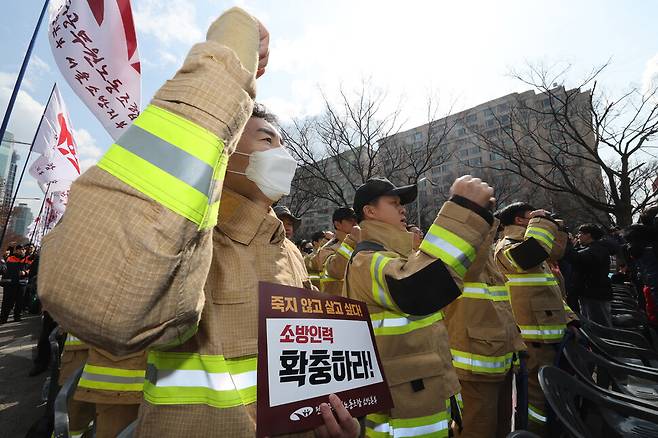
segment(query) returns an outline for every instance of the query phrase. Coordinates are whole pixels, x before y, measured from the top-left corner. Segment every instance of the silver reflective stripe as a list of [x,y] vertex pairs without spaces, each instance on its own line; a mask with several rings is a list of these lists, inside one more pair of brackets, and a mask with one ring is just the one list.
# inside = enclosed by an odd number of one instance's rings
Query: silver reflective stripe
[[524,335],[538,335],[542,336],[551,335],[560,335],[564,333],[564,329],[521,329],[521,334]]
[[546,282],[555,281],[555,277],[524,277],[518,278],[512,277],[508,277],[508,283],[529,283]]
[[158,370],[156,387],[202,387],[209,388],[216,391],[243,390],[255,386],[257,383],[256,377],[258,372],[253,371],[237,374],[231,374],[227,372],[217,373],[211,373],[201,370]]
[[503,368],[512,363],[512,359],[511,357],[507,360],[499,362],[488,362],[469,358],[456,355],[453,354],[453,361],[467,365],[485,368]]
[[389,423],[381,423],[383,424],[376,423],[370,420],[366,420],[366,426],[376,432],[383,433],[389,433],[390,429],[390,427]]
[[488,291],[489,292],[487,288],[478,287],[466,286],[463,291],[465,293],[471,293],[475,294],[488,295]]
[[424,238],[426,240],[430,243],[440,248],[449,254],[453,257],[463,266],[467,269],[471,266],[471,261],[466,254],[456,247],[449,242],[429,232]]
[[211,166],[194,156],[170,143],[163,140],[138,126],[134,124],[117,140],[116,144],[182,181],[202,193],[208,195],[214,184],[212,182],[213,170]]
[[526,235],[530,235],[535,234],[543,237],[547,240],[552,243],[554,242],[554,237],[550,235],[543,230],[536,228],[528,228],[526,232]]
[[378,254],[375,254],[376,259],[374,267],[374,271],[373,274],[375,278],[375,282],[377,286],[377,290],[380,300],[380,304],[387,305],[386,293],[382,286],[380,282],[379,275],[379,267],[384,260],[384,257]]
[[409,315],[409,317],[385,318],[375,320],[375,319],[372,320],[373,324],[377,326],[377,328],[386,327],[398,327],[405,326],[415,321],[418,321],[432,316],[433,315],[425,316],[413,316]]
[[530,417],[536,421],[543,423],[547,423],[547,418],[539,413],[538,411],[535,411],[533,407],[529,406],[528,409],[528,413],[529,417]]
[[100,382],[122,384],[140,384],[144,382],[145,378],[143,377],[133,377],[115,376],[100,374],[92,373],[83,371],[81,378],[86,380]]
[[339,253],[349,260],[351,258],[353,251],[354,250],[352,250],[344,244],[341,244],[341,245],[338,250]]
[[442,420],[438,422],[433,424],[423,426],[400,428],[395,428],[393,431],[393,436],[397,438],[398,437],[411,437],[423,435],[442,431],[448,429],[448,420]]

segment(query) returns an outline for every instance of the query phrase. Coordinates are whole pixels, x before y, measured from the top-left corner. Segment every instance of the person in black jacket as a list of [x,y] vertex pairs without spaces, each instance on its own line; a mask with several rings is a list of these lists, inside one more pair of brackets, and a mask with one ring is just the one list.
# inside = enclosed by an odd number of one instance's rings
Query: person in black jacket
[[5,277],[9,280],[3,285],[3,300],[0,312],[0,324],[6,323],[12,308],[14,309],[14,321],[20,321],[23,303],[23,294],[24,286],[20,280],[27,277],[27,264],[25,260],[25,248],[19,245],[15,247],[11,255],[7,258],[6,263],[7,268]]
[[573,286],[579,297],[581,313],[586,318],[602,325],[611,326],[611,309],[612,289],[609,277],[610,261],[610,248],[601,240],[604,235],[603,230],[597,225],[588,223],[580,226],[576,236],[579,244],[565,255],[573,266]]

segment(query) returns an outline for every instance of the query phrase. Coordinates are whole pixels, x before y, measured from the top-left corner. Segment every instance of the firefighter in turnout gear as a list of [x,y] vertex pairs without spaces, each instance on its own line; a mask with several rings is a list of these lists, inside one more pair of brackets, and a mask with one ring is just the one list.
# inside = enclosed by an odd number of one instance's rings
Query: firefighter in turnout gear
[[493,246],[498,225],[497,219],[476,255],[475,260],[464,276],[462,295],[444,309],[453,363],[460,381],[463,404],[463,431],[459,436],[465,438],[491,437],[505,438],[511,431],[513,358],[517,352],[526,350],[512,313],[505,277],[496,268],[493,254]]
[[370,437],[419,436],[448,437],[451,416],[459,420],[458,396],[460,385],[453,366],[442,309],[460,295],[464,276],[475,259],[477,253],[492,228],[493,216],[487,208],[492,201],[493,190],[481,180],[465,176],[456,180],[451,189],[451,199],[444,204],[418,250],[413,250],[413,234],[406,231],[406,212],[403,205],[413,201],[417,193],[417,186],[396,187],[386,179],[372,179],[357,189],[353,206],[360,223],[360,231],[355,230],[350,238],[357,243],[347,269],[344,292],[347,297],[367,302],[377,343],[395,407],[388,411],[366,416],[366,435]]
[[311,238],[311,242],[314,250],[303,258],[312,283],[319,291],[320,288],[320,283],[321,273],[323,268],[321,263],[319,263],[318,256],[324,245],[333,238],[333,233],[329,232],[319,231],[313,234]]
[[536,210],[526,203],[514,203],[498,211],[496,215],[504,227],[501,238],[495,247],[495,259],[499,270],[505,275],[510,295],[510,301],[515,319],[527,347],[528,357],[528,422],[530,430],[542,436],[547,435],[547,420],[544,396],[538,381],[538,372],[541,366],[554,364],[557,349],[568,327],[575,332],[578,321],[577,317],[564,301],[559,281],[549,267],[548,262],[560,260],[566,247],[567,235],[546,210]]
[[336,231],[335,237],[326,244],[318,254],[317,263],[321,264],[322,268],[320,281],[321,291],[332,295],[340,295],[343,288],[343,281],[347,264],[352,254],[355,243],[349,236],[349,234],[357,223],[357,219],[354,210],[349,207],[341,207],[334,211],[332,218],[332,222]]
[[[311,287],[301,254],[286,236],[283,225],[270,206],[288,192],[297,164],[284,148],[274,117],[254,101],[256,78],[263,74],[269,56],[267,31],[257,20],[238,8],[232,8],[211,24],[205,41],[193,47],[180,70],[156,92],[152,102],[98,162],[73,183],[65,219],[44,239],[39,281],[44,306],[62,326],[88,343],[115,356],[124,356],[148,349],[143,397],[134,437],[254,437],[256,424],[256,370],[259,281],[265,281],[297,287]],[[315,431],[324,437],[356,438],[360,427],[337,397],[328,397],[337,417],[326,402],[319,407],[325,424]],[[72,267],[59,255],[75,250],[80,260]]]

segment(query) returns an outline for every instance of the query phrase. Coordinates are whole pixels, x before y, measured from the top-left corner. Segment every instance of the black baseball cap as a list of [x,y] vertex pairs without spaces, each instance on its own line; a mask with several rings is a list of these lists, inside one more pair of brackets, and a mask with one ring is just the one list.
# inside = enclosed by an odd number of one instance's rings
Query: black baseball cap
[[350,207],[340,207],[333,212],[332,218],[332,222],[345,220],[350,219],[356,219],[356,215],[354,209]]
[[359,221],[363,220],[363,207],[375,199],[381,196],[399,196],[401,205],[407,204],[414,201],[417,196],[417,185],[410,185],[397,187],[386,178],[372,178],[357,188],[354,199],[354,210]]

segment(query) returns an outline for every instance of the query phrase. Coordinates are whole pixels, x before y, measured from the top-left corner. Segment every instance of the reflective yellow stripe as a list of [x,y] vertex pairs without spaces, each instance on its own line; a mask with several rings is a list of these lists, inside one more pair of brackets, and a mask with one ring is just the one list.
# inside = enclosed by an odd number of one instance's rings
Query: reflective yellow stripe
[[97,366],[86,364],[83,369],[83,372],[79,381],[78,386],[82,388],[106,390],[111,391],[142,391],[144,383],[145,370],[136,370]]
[[[370,438],[409,437],[448,437],[450,416],[447,410],[429,416],[404,419],[390,418],[389,416],[381,414],[370,414],[366,416],[366,435]],[[445,403],[449,407],[449,400]]]
[[531,237],[544,244],[547,248],[549,253],[552,249],[554,244],[555,238],[551,232],[543,228],[535,226],[530,226],[526,229],[525,236],[526,239]]
[[395,309],[393,302],[388,292],[383,272],[386,265],[392,258],[384,256],[376,252],[375,251],[372,258],[370,268],[370,273],[372,281],[372,291],[375,302],[388,309]]
[[467,241],[450,231],[434,223],[430,228],[427,234],[421,243],[420,250],[432,256],[441,260],[455,271],[462,278],[475,258],[475,248]]
[[353,252],[353,248],[343,241],[337,251],[343,257],[348,260],[351,258]]
[[256,399],[256,375],[257,365],[256,356],[238,359],[226,359],[220,355],[204,355],[193,353],[182,353],[151,351],[148,360],[149,364],[146,382],[144,388],[144,397],[149,403],[162,405],[181,404],[203,404],[218,408],[228,408],[253,403]]
[[509,248],[503,251],[503,253],[504,255],[512,265],[515,269],[517,271],[523,271],[523,270],[516,262],[513,258],[510,252],[512,248]]
[[508,301],[509,297],[508,288],[505,286],[490,286],[485,283],[464,282],[463,293],[457,298],[461,299],[463,298],[484,299],[494,301]]
[[438,321],[441,321],[444,317],[443,313],[440,311],[428,316],[412,316],[407,314],[386,311],[377,313],[370,315],[373,327],[374,334],[377,336],[384,336],[405,334],[428,326]]
[[492,374],[498,374],[507,372],[511,368],[513,353],[511,352],[501,356],[487,356],[475,354],[454,349],[450,349],[453,359],[453,366],[464,370]]
[[216,222],[219,205],[219,199],[212,199],[219,181],[223,180],[228,158],[222,141],[210,132],[185,119],[151,104],[140,115],[126,132],[111,147],[99,162],[98,167],[105,170],[142,193],[160,203],[171,210],[197,224],[201,228],[213,227]]
[[565,324],[558,325],[518,326],[521,331],[521,335],[524,339],[535,340],[560,340],[564,335],[566,328]]
[[574,313],[571,308],[570,308],[566,302],[564,302],[564,310],[567,312]]

